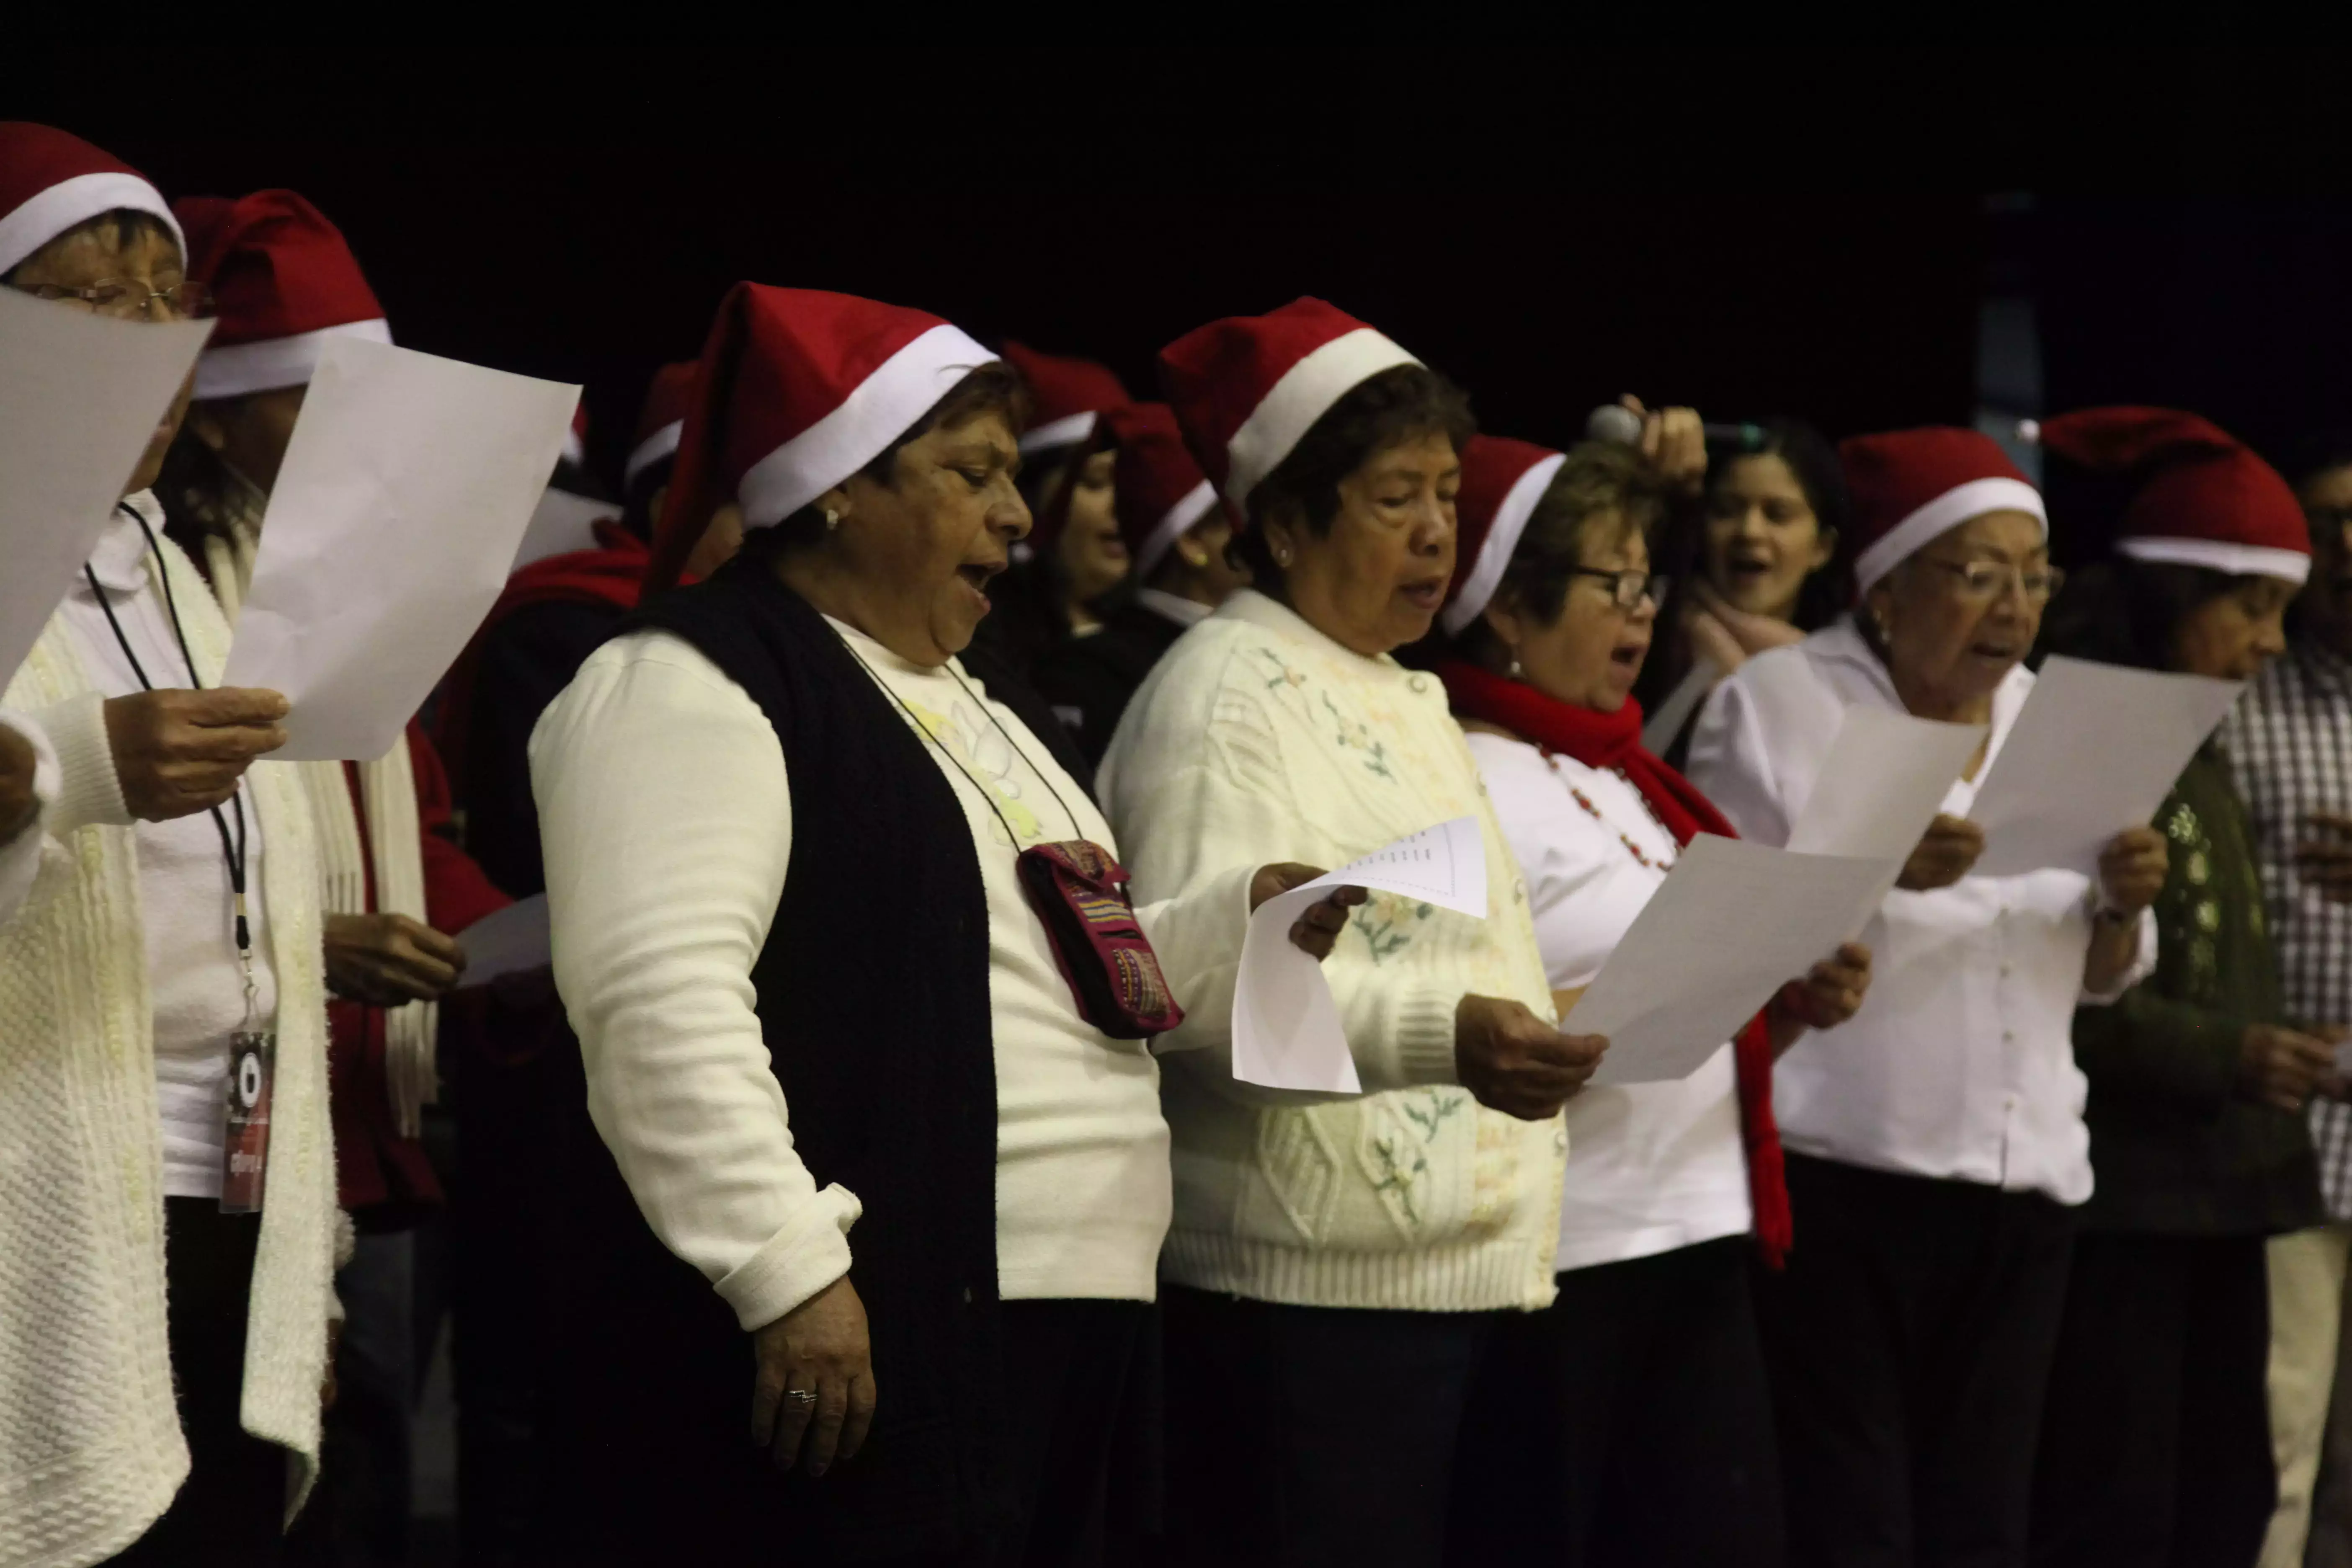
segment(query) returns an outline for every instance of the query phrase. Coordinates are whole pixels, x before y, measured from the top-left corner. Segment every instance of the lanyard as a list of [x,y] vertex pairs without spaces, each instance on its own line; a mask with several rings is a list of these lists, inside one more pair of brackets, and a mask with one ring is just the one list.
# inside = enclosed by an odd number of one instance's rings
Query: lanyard
[[[1016,853],[1020,850],[1020,837],[1001,808],[995,791],[978,778],[919,719],[899,693],[876,671],[858,650],[845,638],[844,646],[874,681],[904,711],[919,734],[940,752],[980,795],[1004,828]],[[1046,789],[1070,821],[1073,838],[1084,838],[1084,831],[1076,816],[1041,768],[1031,760],[997,719],[986,700],[979,697],[952,668],[942,667],[994,727],[1011,750]]]
[[[218,805],[208,808],[220,837],[233,893],[234,937],[243,972],[248,1028],[257,1018],[257,984],[255,974],[247,900],[247,821],[240,793],[232,793],[229,804],[235,815],[236,827],[233,838],[228,820]],[[146,540],[149,553],[154,557],[173,629],[187,666],[191,689],[204,690],[177,610],[169,572],[164,567],[152,529],[136,510],[120,501],[116,510],[132,517]],[[93,571],[86,562],[84,574],[118,643],[143,690],[152,692],[155,689]]]

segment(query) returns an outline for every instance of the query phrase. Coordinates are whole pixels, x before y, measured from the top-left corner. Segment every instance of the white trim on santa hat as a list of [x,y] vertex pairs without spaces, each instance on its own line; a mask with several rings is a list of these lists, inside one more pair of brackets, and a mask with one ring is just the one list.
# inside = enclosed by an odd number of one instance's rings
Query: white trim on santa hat
[[0,274],[7,271],[60,235],[107,212],[121,209],[136,210],[156,217],[170,230],[184,265],[188,247],[181,226],[159,192],[144,179],[128,173],[110,171],[79,174],[47,187],[0,218]]
[[632,484],[645,468],[675,454],[679,447],[684,423],[682,417],[659,427],[632,450],[625,462],[624,471],[624,489]]
[[1403,364],[1420,364],[1419,361],[1377,330],[1362,326],[1323,343],[1293,364],[1259,402],[1227,443],[1226,495],[1237,506],[1290,453],[1318,419],[1351,389],[1381,372]]
[[749,468],[737,489],[746,527],[769,527],[792,515],[873,460],[969,374],[999,359],[954,325],[941,322],[906,344],[860,383],[838,406]]
[[1859,592],[1865,593],[1905,560],[1937,536],[1972,518],[1999,510],[2021,510],[2036,518],[2047,538],[2048,518],[2039,491],[2021,479],[2001,476],[1973,479],[1946,491],[1914,510],[1857,556],[1854,571]]
[[2268,576],[2300,585],[2307,580],[2313,558],[2304,552],[2226,542],[2160,536],[2144,536],[2118,539],[2116,548],[2119,553],[2139,560],[2198,566],[2231,574]]
[[198,399],[215,399],[309,384],[313,377],[328,340],[343,337],[388,345],[394,342],[386,320],[380,319],[343,323],[293,335],[208,349],[198,358],[193,395]]
[[1087,410],[1064,416],[1029,429],[1020,438],[1019,450],[1025,457],[1074,445],[1086,439],[1092,434],[1098,417],[1097,411]]
[[1514,483],[1500,503],[1486,536],[1457,596],[1441,612],[1441,625],[1448,636],[1457,636],[1490,604],[1536,507],[1565,461],[1565,453],[1554,453],[1531,465]]
[[1208,511],[1215,500],[1214,488],[1204,479],[1167,510],[1147,536],[1134,563],[1138,579],[1149,577],[1173,544]]
[[584,466],[586,458],[584,442],[578,428],[573,426],[566,426],[560,452],[561,459],[576,467]]

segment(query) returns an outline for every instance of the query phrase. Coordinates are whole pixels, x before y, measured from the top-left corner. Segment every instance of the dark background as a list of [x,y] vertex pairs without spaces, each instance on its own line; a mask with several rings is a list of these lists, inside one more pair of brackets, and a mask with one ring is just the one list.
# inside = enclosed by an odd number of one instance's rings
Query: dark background
[[[138,164],[173,195],[292,185],[346,228],[404,343],[589,385],[594,462],[615,470],[651,367],[694,353],[717,296],[737,278],[845,289],[935,310],[982,335],[1103,358],[1144,393],[1157,346],[1202,321],[1316,292],[1370,320],[1469,386],[1488,428],[1559,441],[1593,404],[1627,389],[1728,418],[1801,412],[1834,433],[1971,416],[1979,302],[1999,270],[2038,300],[2049,406],[2126,399],[2191,405],[2266,444],[2352,415],[2347,59],[2340,51],[1562,47],[1538,37],[1513,49],[809,50],[749,37],[731,50],[227,51],[23,47],[0,62],[0,112],[61,123]],[[1984,197],[2034,193],[1996,241]],[[948,29],[899,11],[886,19],[902,35]],[[953,25],[984,34],[1005,22],[978,12]]]

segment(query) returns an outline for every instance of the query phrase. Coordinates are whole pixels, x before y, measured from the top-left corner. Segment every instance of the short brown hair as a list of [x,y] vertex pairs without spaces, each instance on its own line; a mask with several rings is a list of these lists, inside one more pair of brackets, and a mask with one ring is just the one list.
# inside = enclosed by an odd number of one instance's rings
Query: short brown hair
[[[1661,525],[1667,512],[1667,492],[1634,448],[1613,443],[1588,442],[1573,447],[1536,504],[1496,590],[1496,601],[1510,598],[1524,614],[1547,624],[1559,616],[1577,568],[1591,565],[1587,552],[1639,533],[1646,540]],[[1474,618],[1455,640],[1464,653],[1484,663],[1500,646],[1483,617]],[[1604,523],[1612,528],[1605,540],[1596,536]]]
[[105,235],[116,251],[128,249],[138,236],[150,235],[169,241],[185,267],[187,259],[176,234],[160,216],[142,209],[114,207],[57,233],[0,276],[0,284],[12,284],[24,265],[50,246],[71,236],[87,231]]
[[1445,434],[1458,454],[1477,427],[1465,393],[1441,374],[1423,365],[1410,363],[1387,369],[1357,384],[1328,409],[1276,467],[1251,490],[1245,504],[1250,527],[1236,532],[1229,548],[1263,582],[1278,582],[1282,574],[1265,542],[1262,523],[1278,511],[1293,510],[1316,536],[1328,535],[1340,505],[1339,484],[1380,451],[1434,434]]

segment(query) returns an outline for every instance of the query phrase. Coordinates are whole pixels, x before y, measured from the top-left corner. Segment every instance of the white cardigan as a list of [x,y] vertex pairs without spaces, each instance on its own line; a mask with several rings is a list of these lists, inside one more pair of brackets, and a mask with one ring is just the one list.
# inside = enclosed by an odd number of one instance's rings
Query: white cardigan
[[1406,834],[1467,815],[1483,826],[1490,904],[1485,921],[1382,893],[1358,910],[1325,966],[1355,1063],[1370,1094],[1321,1105],[1235,1082],[1230,1071],[1234,963],[1191,976],[1185,1024],[1162,1040],[1163,1100],[1173,1140],[1175,1215],[1161,1273],[1185,1286],[1299,1305],[1435,1311],[1549,1305],[1569,1133],[1560,1119],[1527,1122],[1481,1107],[1454,1080],[1454,1015],[1465,993],[1515,998],[1549,1021],[1553,1005],[1522,879],[1437,679],[1346,649],[1276,601],[1245,589],[1181,637],[1148,678],[1124,715],[1099,776],[1099,795],[1128,856],[1139,900],[1161,898],[1218,867],[1289,860],[1336,867]]
[[[62,783],[46,811],[38,875],[21,910],[0,931],[0,1100],[9,1130],[0,1147],[0,1568],[93,1563],[128,1548],[166,1510],[190,1467],[174,1401],[166,1331],[161,1139],[132,820],[113,773],[101,706],[69,629],[55,616],[0,701],[34,718],[56,752]],[[262,763],[248,772],[248,797],[269,840],[262,868],[279,995],[272,1138],[250,1309],[241,1415],[246,1430],[292,1452],[289,1521],[316,1475],[337,1206],[325,1068],[325,983],[310,820],[289,766]],[[229,634],[201,576],[168,542],[161,549],[196,663],[209,682],[226,663]]]

